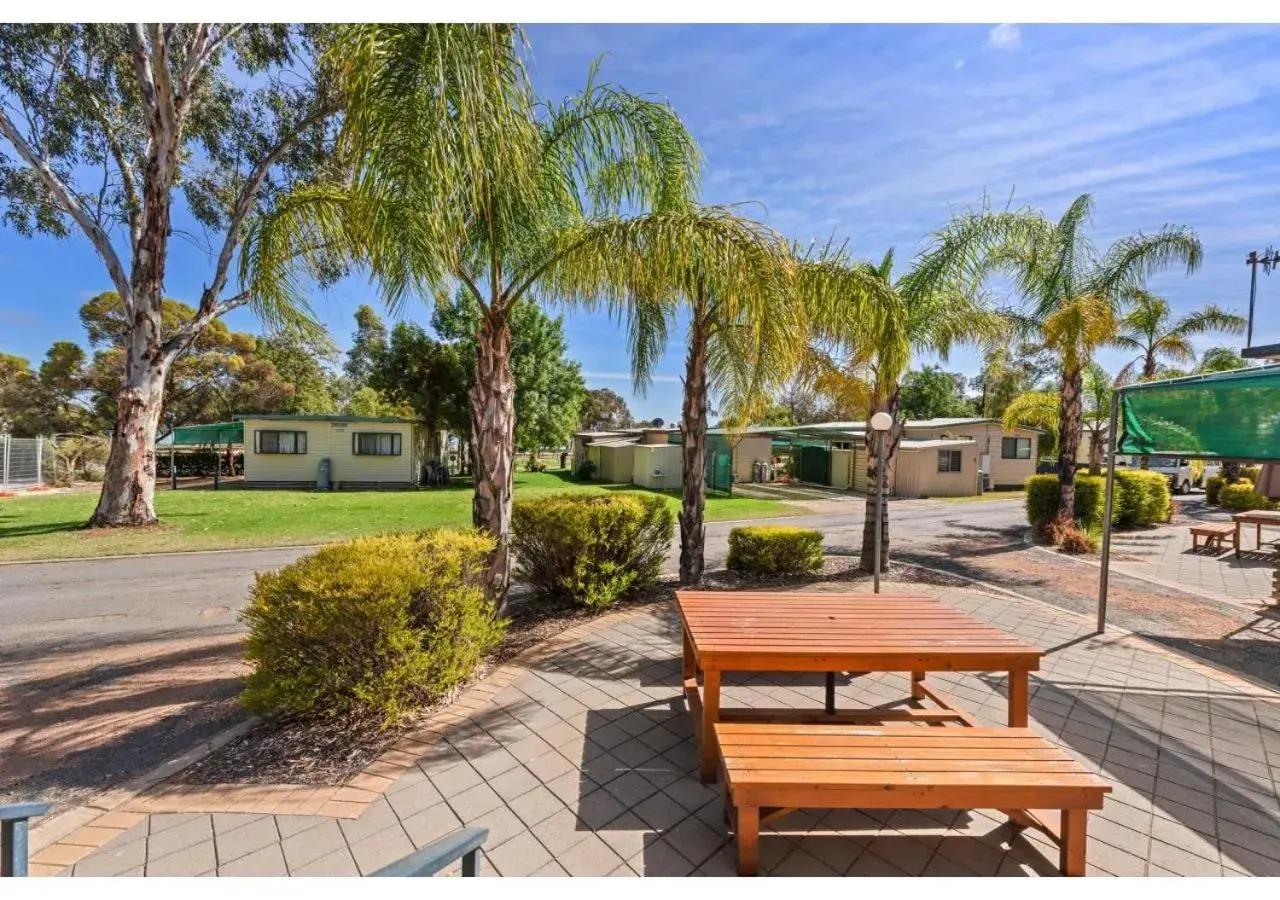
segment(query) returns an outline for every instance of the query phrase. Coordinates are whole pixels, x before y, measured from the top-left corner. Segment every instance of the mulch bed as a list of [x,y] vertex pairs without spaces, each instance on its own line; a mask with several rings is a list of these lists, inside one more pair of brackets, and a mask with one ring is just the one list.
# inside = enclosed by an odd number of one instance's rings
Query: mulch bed
[[[376,718],[322,719],[294,717],[265,721],[177,775],[173,781],[191,784],[264,784],[341,785],[452,700],[452,696],[386,730]],[[536,602],[526,597],[513,598],[510,627],[504,641],[478,668],[471,683],[486,676],[493,668],[530,648],[600,614],[564,604]],[[857,570],[858,557],[827,557],[822,571],[808,576],[768,576],[739,574],[724,569],[705,573],[700,589],[711,590],[820,588],[826,583],[870,585],[871,575]],[[886,580],[908,580],[944,586],[964,586],[965,580],[909,565],[893,564],[882,577]],[[614,605],[608,613],[671,601],[679,583],[669,578]]]

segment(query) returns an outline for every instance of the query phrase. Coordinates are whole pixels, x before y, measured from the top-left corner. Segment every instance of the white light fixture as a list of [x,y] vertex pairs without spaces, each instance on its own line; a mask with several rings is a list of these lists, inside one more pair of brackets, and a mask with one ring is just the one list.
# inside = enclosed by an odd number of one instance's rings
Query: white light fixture
[[874,414],[870,420],[870,426],[873,431],[880,432],[888,431],[892,426],[893,421],[892,416],[885,412],[881,411]]

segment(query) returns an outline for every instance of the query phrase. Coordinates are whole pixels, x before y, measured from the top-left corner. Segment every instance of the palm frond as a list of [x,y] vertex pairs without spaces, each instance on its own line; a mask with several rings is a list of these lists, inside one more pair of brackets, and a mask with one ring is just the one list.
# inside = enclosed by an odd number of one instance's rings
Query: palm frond
[[1215,305],[1208,305],[1183,317],[1174,325],[1172,332],[1182,336],[1198,335],[1216,332],[1236,335],[1245,333],[1247,326],[1247,318],[1229,312]]
[[1139,233],[1121,238],[1111,246],[1090,279],[1087,290],[1102,297],[1115,298],[1127,291],[1139,287],[1153,275],[1173,266],[1182,265],[1188,275],[1194,273],[1202,262],[1203,252],[1200,240],[1192,229],[1182,226],[1166,226],[1153,236]]

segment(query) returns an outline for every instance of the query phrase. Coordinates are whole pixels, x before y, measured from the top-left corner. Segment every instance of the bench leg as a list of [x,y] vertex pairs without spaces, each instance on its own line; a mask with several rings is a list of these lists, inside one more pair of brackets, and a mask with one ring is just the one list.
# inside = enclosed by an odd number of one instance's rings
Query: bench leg
[[737,807],[735,825],[738,859],[738,874],[742,876],[755,876],[758,870],[759,807]]
[[1087,810],[1081,809],[1069,809],[1061,811],[1060,869],[1064,876],[1084,876],[1086,868],[1086,836]]

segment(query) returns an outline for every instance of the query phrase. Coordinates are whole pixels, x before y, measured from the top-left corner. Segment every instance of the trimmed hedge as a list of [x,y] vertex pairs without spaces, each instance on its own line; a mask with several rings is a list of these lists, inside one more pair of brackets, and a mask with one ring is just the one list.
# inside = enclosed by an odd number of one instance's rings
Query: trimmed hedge
[[[1026,481],[1026,508],[1029,525],[1036,526],[1052,521],[1057,515],[1060,493],[1058,476],[1054,474],[1032,475]],[[1105,494],[1105,478],[1077,475],[1075,482],[1076,490],[1074,505],[1074,519],[1085,530],[1100,527],[1103,518]]]
[[1219,495],[1220,489],[1226,485],[1226,479],[1221,476],[1212,476],[1205,480],[1205,493],[1206,503],[1210,505],[1218,505],[1220,502]]
[[1171,496],[1168,476],[1148,470],[1128,470],[1115,472],[1112,525],[1122,528],[1149,526],[1170,521],[1171,512]]
[[1256,485],[1261,473],[1261,466],[1244,466],[1240,470],[1239,480],[1247,480],[1252,484]]
[[728,569],[759,574],[796,574],[820,571],[823,564],[823,533],[818,530],[793,526],[765,525],[732,528],[729,537]]
[[588,609],[606,609],[623,596],[643,589],[655,583],[675,530],[675,514],[662,495],[637,492],[614,492],[600,495],[556,494],[514,503],[512,519],[512,545],[516,558],[516,574],[542,597],[562,597]]
[[335,544],[308,555],[276,572],[258,574],[242,619],[250,628],[245,657],[255,669],[247,679],[241,701],[252,711],[265,714],[286,712],[329,716],[377,714],[388,726],[419,706],[439,699],[471,675],[482,656],[502,639],[506,622],[495,621],[493,604],[485,595],[481,581],[495,547],[492,537],[473,531],[432,530],[419,533],[393,533]]
[[[1170,520],[1171,500],[1168,478],[1156,472],[1130,470],[1115,472],[1112,523],[1117,527],[1136,527],[1166,522]],[[1026,506],[1028,522],[1033,526],[1040,526],[1053,520],[1057,516],[1059,493],[1058,475],[1034,475],[1026,480]],[[1105,477],[1077,476],[1074,509],[1074,519],[1078,526],[1086,531],[1101,527],[1105,508]]]
[[1273,508],[1274,504],[1267,498],[1257,492],[1252,481],[1242,478],[1234,484],[1222,486],[1218,494],[1218,499],[1223,507],[1237,512]]

